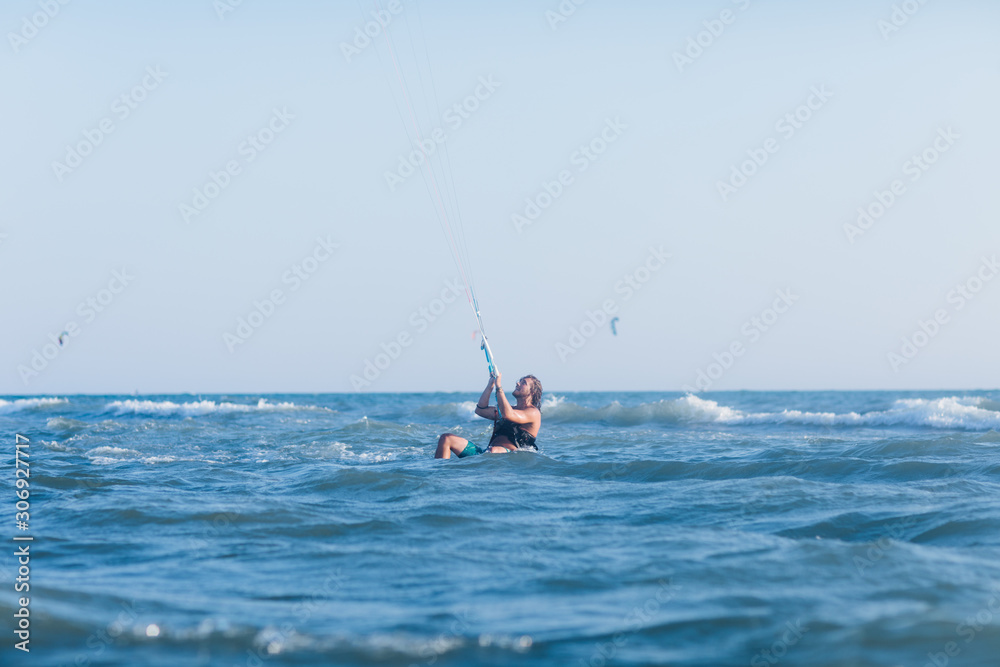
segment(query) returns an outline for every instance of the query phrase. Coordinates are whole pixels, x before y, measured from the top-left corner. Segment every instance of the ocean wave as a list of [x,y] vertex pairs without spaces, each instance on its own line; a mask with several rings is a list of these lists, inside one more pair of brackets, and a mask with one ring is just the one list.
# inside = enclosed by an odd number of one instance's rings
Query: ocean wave
[[[206,649],[223,656],[234,650],[233,656],[218,662],[247,662],[246,655],[254,656],[256,665],[274,658],[283,663],[316,664],[315,657],[320,656],[323,664],[421,663],[429,665],[443,658],[454,658],[458,664],[472,664],[484,649],[514,656],[524,655],[537,642],[529,635],[493,634],[459,634],[454,631],[418,633],[401,631],[364,634],[343,632],[310,634],[290,626],[248,625],[222,617],[206,618],[197,625],[173,626],[168,619],[158,620],[146,613],[139,622],[129,620],[117,623],[126,640],[115,646],[113,651],[120,657],[168,651]],[[55,618],[51,623],[68,636],[83,636],[93,628],[76,619]],[[448,618],[451,626],[466,629],[472,614],[464,611]],[[299,605],[316,605],[326,597],[319,594],[301,598]],[[324,585],[329,589],[335,590],[329,578]],[[0,611],[7,611],[11,607],[4,605]]]
[[981,397],[948,397],[936,399],[899,399],[887,410],[862,413],[806,412],[795,410],[784,410],[780,412],[747,412],[692,395],[677,399],[660,401],[632,406],[624,406],[617,402],[597,408],[586,407],[558,398],[542,405],[545,419],[560,423],[606,422],[616,425],[627,426],[651,423],[668,424],[702,423],[732,426],[751,425],[792,425],[882,427],[919,427],[976,431],[1000,430],[1000,412],[993,409],[997,403]]
[[100,446],[86,452],[86,456],[93,465],[112,465],[127,462],[138,462],[148,465],[160,463],[171,463],[179,461],[195,461],[209,463],[217,463],[219,462],[197,456],[183,459],[173,455],[148,455],[133,449],[114,446]]
[[142,456],[140,452],[131,449],[113,446],[101,446],[88,451],[85,455],[93,465],[112,465],[128,461],[132,461],[137,459]]
[[101,446],[87,452],[87,456],[99,456],[125,458],[131,458],[140,455],[140,452],[132,449],[124,448],[113,446]]
[[991,399],[983,398],[980,402],[978,406],[981,409],[996,412],[1000,412],[1000,402]]
[[68,452],[72,451],[72,448],[61,442],[53,441],[39,440],[37,442],[51,451],[62,452]]
[[66,433],[78,433],[87,429],[89,425],[84,422],[64,417],[55,417],[49,419],[46,424],[47,428],[56,431],[60,431]]
[[348,464],[365,464],[380,463],[405,459],[427,457],[428,447],[397,445],[379,447],[370,451],[355,451],[354,447],[350,444],[338,441],[332,442],[316,442],[302,446],[298,445],[285,448],[280,453],[285,459],[292,460],[312,459],[327,460],[332,460]]
[[169,401],[135,400],[114,401],[108,404],[105,409],[119,415],[129,414],[161,417],[168,416],[194,417],[215,414],[224,414],[305,410],[326,410],[326,408],[311,406],[300,406],[290,402],[270,403],[262,397],[256,404],[239,404],[227,402],[218,403],[208,400],[180,403]]
[[[177,457],[168,455],[163,455],[159,456],[153,456],[143,457],[141,461],[145,464],[166,463],[176,462],[179,460]],[[199,461],[205,461],[202,459],[196,459]],[[189,460],[196,460],[194,459],[186,459]]]
[[69,403],[68,399],[58,398],[25,398],[12,401],[7,401],[0,398],[0,414],[4,414],[34,409],[46,408]]

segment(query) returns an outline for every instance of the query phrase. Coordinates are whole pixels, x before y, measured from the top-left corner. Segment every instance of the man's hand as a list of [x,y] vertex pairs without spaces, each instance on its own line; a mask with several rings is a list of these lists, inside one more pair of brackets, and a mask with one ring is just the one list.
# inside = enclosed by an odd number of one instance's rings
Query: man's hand
[[500,372],[497,370],[493,376],[493,383],[497,388],[501,388],[501,380],[502,376]]

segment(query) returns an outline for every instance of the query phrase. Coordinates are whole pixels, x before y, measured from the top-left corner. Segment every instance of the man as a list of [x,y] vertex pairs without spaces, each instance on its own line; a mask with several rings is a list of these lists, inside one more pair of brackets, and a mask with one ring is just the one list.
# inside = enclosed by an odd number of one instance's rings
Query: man
[[[453,453],[460,458],[485,453],[505,453],[517,450],[537,451],[535,440],[540,429],[542,385],[532,374],[519,379],[513,393],[517,403],[512,407],[503,392],[501,384],[502,375],[498,372],[492,376],[479,400],[475,411],[478,416],[494,421],[493,433],[485,450],[464,438],[450,433],[444,434],[439,437],[435,458],[450,459]],[[498,406],[489,406],[490,395],[495,386]]]

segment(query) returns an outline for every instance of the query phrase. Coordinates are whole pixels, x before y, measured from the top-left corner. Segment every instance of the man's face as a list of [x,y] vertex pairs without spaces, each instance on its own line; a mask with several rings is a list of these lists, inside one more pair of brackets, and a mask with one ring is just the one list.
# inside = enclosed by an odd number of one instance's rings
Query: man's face
[[515,397],[524,396],[529,396],[531,387],[530,385],[531,381],[527,378],[521,378],[515,386],[513,393]]

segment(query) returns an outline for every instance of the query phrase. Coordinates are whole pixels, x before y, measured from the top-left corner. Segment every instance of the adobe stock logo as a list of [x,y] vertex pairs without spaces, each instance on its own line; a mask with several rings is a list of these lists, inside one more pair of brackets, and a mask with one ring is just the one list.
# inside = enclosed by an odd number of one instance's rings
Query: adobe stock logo
[[[74,144],[67,145],[63,161],[54,160],[51,165],[54,174],[60,183],[70,174],[82,165],[87,158],[119,127],[111,116],[106,116],[97,123],[95,127],[86,129],[82,132],[83,138]],[[170,76],[158,66],[147,66],[142,80],[128,91],[115,99],[110,106],[110,110],[119,123],[124,122],[148,97],[156,89]]]
[[896,350],[887,353],[887,362],[894,372],[898,373],[901,367],[908,364],[926,347],[933,341],[952,320],[952,314],[962,311],[996,276],[1000,275],[1000,264],[995,253],[990,257],[982,257],[979,268],[964,281],[954,286],[946,295],[946,303],[953,305],[952,312],[945,308],[939,308],[926,320],[920,319],[912,333],[901,338],[901,346]]
[[[525,227],[534,224],[545,211],[555,204],[576,181],[572,172],[565,168],[551,181],[542,181],[542,191],[537,191],[536,195],[526,198],[523,213],[513,213],[510,220],[519,234]],[[629,126],[617,116],[613,120],[607,117],[604,128],[587,143],[581,144],[569,159],[571,165],[576,167],[577,172],[582,174],[603,155],[608,151],[610,146],[619,140]]]
[[[715,18],[703,21],[704,30],[700,31],[697,35],[688,38],[687,46],[681,51],[674,51],[673,58],[679,72],[683,73],[685,68],[692,65],[723,36],[728,26],[734,24],[737,20],[739,15],[732,10],[726,8]],[[733,4],[738,5],[740,11],[745,11],[751,6],[751,0],[732,0]]]
[[884,40],[888,41],[893,34],[900,31],[923,7],[930,0],[906,0],[900,4],[893,4],[893,10],[888,21],[883,19],[878,21],[877,26]]
[[[749,157],[737,166],[733,163],[729,179],[717,181],[716,187],[723,203],[727,202],[731,197],[748,184],[753,177],[766,165],[774,154],[778,153],[783,146],[781,140],[771,137],[763,142],[762,147],[748,149],[745,154]],[[825,85],[811,87],[810,93],[803,103],[777,120],[774,126],[775,131],[781,134],[782,139],[786,142],[790,141],[818,112],[826,106],[834,95]]]
[[585,4],[586,0],[562,0],[556,11],[550,10],[546,11],[545,17],[552,31],[555,32],[561,24],[567,22],[576,12],[578,7]]
[[242,5],[243,0],[215,0],[213,7],[220,21],[224,21],[227,14],[234,12],[238,7]]
[[372,40],[380,36],[392,22],[394,17],[402,13],[405,8],[400,0],[389,0],[385,10],[371,11],[372,20],[366,23],[363,27],[356,27],[353,42],[340,42],[339,47],[347,63],[350,64],[355,56],[358,56],[372,44]]
[[363,368],[359,374],[352,374],[349,379],[354,391],[360,391],[368,388],[402,356],[405,350],[416,342],[416,337],[428,330],[431,324],[437,320],[447,311],[451,304],[456,303],[466,291],[463,285],[454,280],[447,280],[441,290],[440,295],[411,313],[408,320],[409,326],[412,330],[405,328],[401,330],[387,342],[381,341],[380,346],[381,352],[377,352],[374,357],[364,359]]
[[[857,238],[864,235],[885,216],[909,191],[906,182],[901,179],[894,179],[885,190],[876,189],[873,193],[873,199],[866,205],[857,209],[858,216],[855,224],[847,223],[843,228],[848,241],[853,245]],[[943,156],[951,150],[962,136],[954,131],[952,126],[938,128],[936,138],[923,151],[914,154],[900,167],[904,176],[909,176],[909,183],[917,183]]]
[[223,341],[232,355],[237,347],[247,342],[256,332],[261,327],[274,316],[279,307],[287,302],[288,294],[297,292],[302,286],[322,268],[340,246],[331,240],[331,235],[316,238],[316,244],[309,254],[291,265],[281,276],[281,283],[289,286],[288,293],[279,288],[274,288],[262,299],[254,300],[252,310],[244,317],[238,317],[233,333],[227,331],[222,334]]
[[[397,159],[397,168],[393,171],[384,171],[384,177],[390,192],[394,192],[412,175],[420,172],[422,168],[437,151],[439,146],[443,146],[451,138],[443,126],[438,126],[427,134],[413,141],[414,149],[407,154],[400,154]],[[493,75],[479,77],[477,86],[468,96],[446,109],[442,115],[442,120],[452,131],[456,131],[495,94],[502,84],[494,79]]]
[[280,109],[275,107],[269,120],[255,132],[246,136],[237,148],[238,156],[243,158],[242,162],[237,158],[230,159],[218,171],[210,170],[208,174],[208,180],[204,181],[202,186],[193,188],[193,195],[190,203],[182,202],[178,204],[178,211],[184,223],[190,223],[193,217],[199,216],[232,185],[236,177],[243,173],[244,167],[252,163],[288,128],[295,116],[285,106]]
[[618,280],[613,287],[615,293],[622,295],[621,301],[615,298],[605,299],[597,310],[585,312],[585,319],[569,329],[569,335],[565,343],[561,340],[555,343],[555,352],[564,364],[570,356],[576,354],[597,334],[598,330],[610,321],[611,317],[618,313],[621,305],[631,300],[656,273],[666,266],[667,262],[672,256],[664,251],[663,246],[656,247],[650,246],[644,262]]
[[775,291],[776,297],[770,307],[764,309],[757,315],[744,322],[739,332],[748,340],[744,343],[742,339],[734,339],[725,350],[713,354],[714,361],[710,363],[703,369],[698,369],[694,385],[687,384],[682,387],[683,391],[692,394],[710,390],[736,363],[738,359],[744,356],[751,345],[759,341],[765,333],[773,328],[777,323],[794,305],[800,299],[789,289]]
[[83,320],[82,324],[73,319],[64,324],[62,333],[48,333],[49,341],[38,348],[33,349],[29,363],[18,365],[16,370],[25,386],[33,379],[37,377],[65,350],[71,345],[71,341],[82,333],[86,326],[94,322],[100,313],[104,312],[135,279],[129,272],[125,266],[120,271],[114,270],[106,286],[78,304],[76,312]]
[[71,0],[39,0],[38,5],[41,11],[34,13],[30,18],[26,16],[22,18],[22,25],[19,33],[9,32],[8,39],[15,54],[19,53],[20,49],[37,36],[40,30],[47,26],[61,11],[62,6],[68,5]]

